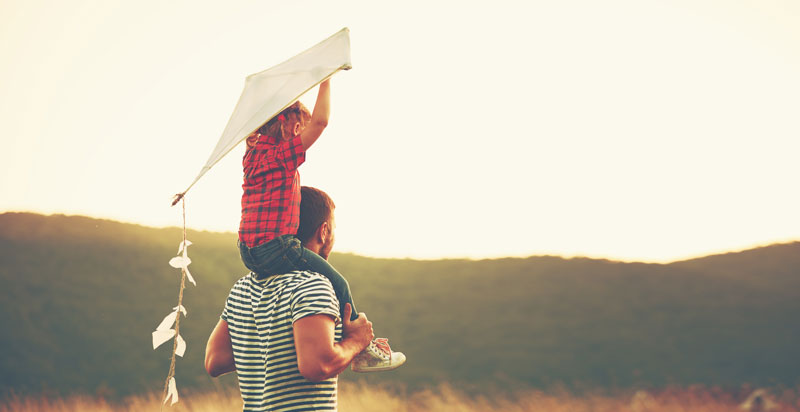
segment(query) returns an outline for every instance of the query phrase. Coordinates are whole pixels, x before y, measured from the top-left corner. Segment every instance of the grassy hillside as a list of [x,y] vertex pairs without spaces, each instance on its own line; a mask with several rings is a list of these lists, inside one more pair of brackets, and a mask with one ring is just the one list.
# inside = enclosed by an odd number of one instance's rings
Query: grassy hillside
[[[334,255],[331,262],[349,278],[358,305],[374,323],[377,335],[389,337],[393,347],[407,353],[408,365],[391,373],[367,375],[345,374],[344,379],[367,379],[373,382],[399,382],[415,388],[446,380],[462,388],[493,386],[540,386],[561,382],[578,387],[660,386],[666,384],[797,384],[800,380],[800,327],[800,242],[664,265],[546,257],[521,259],[424,261],[373,259],[350,255]],[[0,215],[0,287],[3,291],[0,343],[0,390],[69,392],[84,391],[124,395],[159,389],[168,368],[168,344],[153,352],[149,334],[176,302],[180,272],[167,265],[182,237],[178,229],[156,229],[91,218],[9,213]],[[207,336],[217,319],[231,284],[247,272],[237,258],[236,235],[190,231],[192,270],[199,286],[187,288],[184,304],[190,315],[180,326],[189,346],[185,357],[177,362],[177,381],[181,387],[208,388],[219,384],[204,375],[202,359]],[[223,378],[222,385],[236,384],[234,376]]]

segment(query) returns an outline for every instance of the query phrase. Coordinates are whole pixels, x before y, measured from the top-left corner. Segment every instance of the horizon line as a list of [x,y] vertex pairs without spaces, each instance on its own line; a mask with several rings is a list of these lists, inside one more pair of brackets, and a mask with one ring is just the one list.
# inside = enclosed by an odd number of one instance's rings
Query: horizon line
[[[658,260],[631,259],[598,255],[542,252],[541,253],[473,256],[457,255],[441,255],[437,257],[422,257],[406,255],[402,256],[387,256],[366,254],[351,250],[340,250],[332,252],[336,254],[348,254],[367,258],[427,261],[450,260],[469,260],[473,261],[507,259],[505,258],[520,259],[539,257],[553,257],[565,259],[579,259],[602,260],[621,263],[636,263],[665,265],[715,256],[740,253],[746,251],[759,249],[771,246],[792,244],[800,242],[800,238],[791,238],[765,242],[756,242],[744,247],[728,249],[718,249],[703,253],[684,256],[678,258]],[[2,210],[0,215],[9,214],[28,214],[44,216],[54,216],[75,217],[106,221],[155,229],[183,229],[178,225],[154,225],[120,219],[112,217],[94,216],[79,213],[61,212],[49,212],[26,210]],[[237,231],[230,231],[206,229],[198,229],[186,226],[187,231],[203,232],[215,234],[226,234],[235,235]]]

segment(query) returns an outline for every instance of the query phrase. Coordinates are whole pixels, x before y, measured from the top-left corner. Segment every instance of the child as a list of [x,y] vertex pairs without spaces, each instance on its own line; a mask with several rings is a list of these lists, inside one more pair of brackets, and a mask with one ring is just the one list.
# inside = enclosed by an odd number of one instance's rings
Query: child
[[[350,303],[352,310],[351,321],[358,317],[347,281],[323,258],[302,246],[296,235],[298,229],[301,192],[297,169],[305,160],[305,152],[319,137],[327,124],[330,112],[330,84],[327,80],[320,84],[313,114],[309,114],[303,103],[296,102],[263,125],[247,139],[247,147],[243,162],[244,176],[241,220],[239,234],[239,248],[243,263],[260,278],[298,270],[318,272],[330,280],[340,304],[340,313],[344,316],[344,304]],[[398,352],[392,352],[385,339],[377,338],[351,363],[354,371],[364,372],[395,369],[405,361],[405,356]]]

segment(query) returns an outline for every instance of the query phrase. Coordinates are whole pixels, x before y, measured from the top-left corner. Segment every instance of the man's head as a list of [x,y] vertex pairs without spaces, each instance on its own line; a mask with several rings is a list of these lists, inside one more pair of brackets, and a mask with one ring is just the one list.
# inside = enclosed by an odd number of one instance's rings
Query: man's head
[[302,186],[301,190],[300,221],[297,233],[298,238],[306,248],[313,251],[327,260],[334,243],[334,231],[335,227],[334,212],[335,205],[329,196],[324,192],[318,189],[306,186]]

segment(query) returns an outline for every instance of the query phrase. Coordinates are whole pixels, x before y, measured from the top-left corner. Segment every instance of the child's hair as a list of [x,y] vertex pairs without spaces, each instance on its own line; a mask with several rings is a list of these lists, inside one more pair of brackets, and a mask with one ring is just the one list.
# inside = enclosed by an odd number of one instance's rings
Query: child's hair
[[295,122],[299,122],[304,128],[310,120],[311,114],[307,108],[299,101],[296,101],[258,129],[258,133],[269,136],[284,139],[290,132],[289,128],[293,127]]

